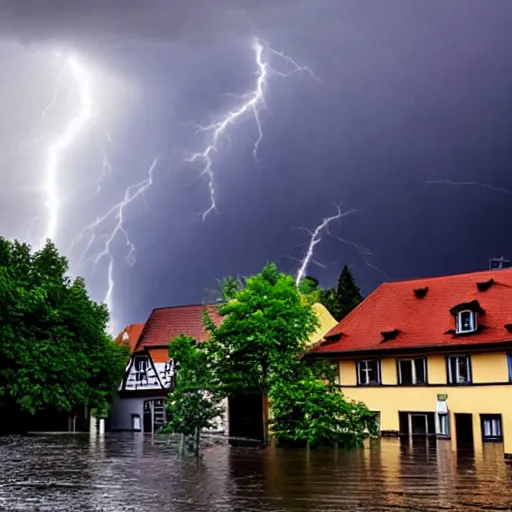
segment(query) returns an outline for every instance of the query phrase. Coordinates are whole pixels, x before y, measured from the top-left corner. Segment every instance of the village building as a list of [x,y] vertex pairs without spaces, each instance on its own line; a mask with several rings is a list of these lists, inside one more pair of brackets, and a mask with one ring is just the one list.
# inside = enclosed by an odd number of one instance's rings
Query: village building
[[[112,408],[109,423],[109,431],[133,431],[154,433],[165,424],[167,416],[166,399],[173,382],[174,368],[168,352],[169,342],[178,335],[186,335],[200,342],[207,342],[208,336],[203,324],[203,312],[205,307],[214,322],[218,324],[222,321],[215,305],[206,305],[192,305],[160,308],[153,310],[145,324],[134,324],[127,327],[117,337],[116,342],[127,344],[130,348],[131,356]],[[226,413],[217,419],[214,430],[234,438],[243,438],[263,441],[266,437],[267,429],[268,408],[265,399],[259,391],[248,390],[242,395],[230,397],[224,404]],[[318,340],[328,331],[335,326],[337,322],[323,305],[314,303],[313,308],[319,320],[319,325],[316,330],[310,337],[310,343]]]
[[338,364],[340,389],[348,398],[363,402],[373,411],[378,412],[382,435],[429,436],[450,440],[453,449],[468,447],[481,451],[484,442],[503,442],[506,458],[512,457],[512,268],[481,272],[385,283],[380,286],[324,336],[322,341],[311,349],[306,357],[327,359]]
[[184,306],[157,308],[153,310],[145,324],[135,324],[124,329],[118,337],[118,341],[128,343],[131,348],[131,357],[112,408],[109,427],[111,431],[126,430],[148,432],[155,432],[166,423],[166,398],[172,384],[173,366],[168,352],[169,342],[174,338],[181,335],[189,336],[200,342],[207,340],[207,333],[203,326],[202,315],[206,307],[213,321],[221,321],[215,306],[188,305]]

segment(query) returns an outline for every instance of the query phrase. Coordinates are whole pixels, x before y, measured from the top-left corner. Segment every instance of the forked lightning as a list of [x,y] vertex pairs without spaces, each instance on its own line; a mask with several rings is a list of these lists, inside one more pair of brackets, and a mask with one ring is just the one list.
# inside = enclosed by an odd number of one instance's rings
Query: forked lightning
[[331,223],[355,212],[353,209],[342,213],[340,206],[336,205],[337,214],[329,217],[324,218],[322,222],[312,231],[305,229],[311,236],[307,249],[302,260],[301,260],[299,268],[296,274],[296,286],[299,286],[302,280],[305,276],[309,265],[313,259],[315,247],[320,243],[322,239],[321,236]]
[[[213,155],[218,152],[221,136],[229,139],[228,128],[248,113],[252,113],[256,124],[258,135],[253,147],[253,155],[256,160],[258,149],[263,137],[263,132],[260,117],[260,111],[265,105],[265,99],[264,92],[271,74],[287,77],[300,72],[306,72],[316,80],[320,81],[315,75],[310,68],[299,65],[296,61],[280,52],[276,51],[265,45],[260,39],[256,38],[253,43],[256,65],[258,72],[255,88],[244,96],[248,98],[236,108],[230,111],[222,118],[208,126],[199,126],[198,130],[204,132],[212,132],[209,144],[205,147],[203,151],[192,154],[186,160],[190,162],[200,161],[204,163],[200,174],[207,176],[210,202],[209,208],[203,213],[203,220],[217,208],[214,178]],[[283,71],[274,70],[264,58],[265,51],[278,57],[284,61]]]

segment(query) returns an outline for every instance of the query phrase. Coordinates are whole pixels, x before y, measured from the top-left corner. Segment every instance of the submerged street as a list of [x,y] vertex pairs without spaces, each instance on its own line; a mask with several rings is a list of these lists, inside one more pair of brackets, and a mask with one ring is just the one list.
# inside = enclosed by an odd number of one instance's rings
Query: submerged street
[[161,438],[138,434],[108,434],[103,437],[63,434],[27,437],[0,438],[0,510],[17,511],[135,511],[140,512],[179,511],[380,511],[434,511],[509,510],[512,506],[512,466],[504,462],[502,444],[486,443],[481,452],[452,453],[449,442],[419,440],[405,445],[396,439],[376,440],[359,451],[311,450],[233,448],[221,444],[207,447],[198,463],[193,457],[178,459],[176,446]]

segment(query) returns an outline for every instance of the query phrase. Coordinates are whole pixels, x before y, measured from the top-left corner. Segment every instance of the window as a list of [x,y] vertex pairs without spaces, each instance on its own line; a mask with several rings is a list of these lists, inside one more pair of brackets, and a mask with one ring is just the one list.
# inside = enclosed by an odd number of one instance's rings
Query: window
[[471,383],[471,379],[470,356],[447,356],[448,382],[450,384],[467,384]]
[[448,414],[438,414],[438,435],[448,437],[449,435],[449,418]]
[[472,311],[468,310],[457,312],[456,317],[456,333],[459,334],[470,333],[475,331],[477,326],[476,317],[476,313]]
[[484,441],[502,441],[502,424],[501,415],[481,415],[482,436]]
[[380,365],[378,360],[366,360],[364,361],[358,361],[357,363],[358,385],[373,385],[380,384]]
[[400,385],[423,385],[427,383],[426,374],[426,358],[415,358],[413,359],[408,359],[398,360],[398,381]]
[[512,353],[508,353],[507,355],[508,371],[509,378],[509,382],[512,382]]
[[134,363],[135,377],[137,382],[140,382],[147,379],[146,373],[148,364],[147,358],[143,357],[139,357],[135,358]]

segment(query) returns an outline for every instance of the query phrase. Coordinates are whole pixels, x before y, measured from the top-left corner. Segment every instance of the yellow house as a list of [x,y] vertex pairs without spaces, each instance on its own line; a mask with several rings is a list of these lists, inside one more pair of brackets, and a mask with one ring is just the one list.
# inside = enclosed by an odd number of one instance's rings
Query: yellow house
[[309,338],[308,345],[315,344],[318,340],[323,338],[327,332],[328,332],[336,326],[338,322],[336,320],[328,310],[325,306],[320,303],[315,303],[311,306],[316,315],[318,319],[318,326],[316,330],[311,334]]
[[503,442],[505,458],[512,458],[512,269],[490,271],[387,283],[382,284],[346,317],[325,335],[322,341],[309,352],[307,357],[328,359],[338,363],[340,388],[348,398],[364,402],[372,410],[378,413],[382,435],[434,436],[451,440],[452,448],[472,447],[480,451],[483,442]]

